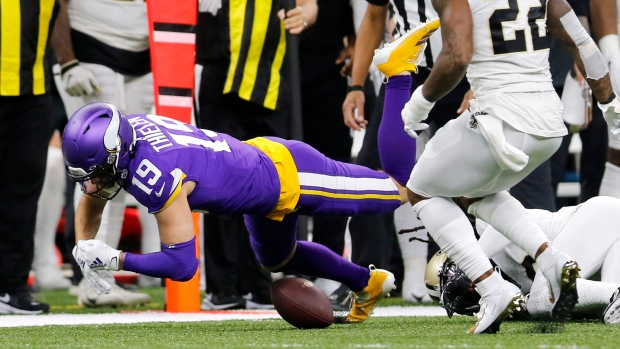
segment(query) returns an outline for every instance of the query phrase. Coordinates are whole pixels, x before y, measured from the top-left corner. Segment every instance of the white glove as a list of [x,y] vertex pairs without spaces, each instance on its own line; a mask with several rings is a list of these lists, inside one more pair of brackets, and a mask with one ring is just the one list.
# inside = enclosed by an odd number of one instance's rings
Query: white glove
[[111,289],[113,284],[115,283],[114,278],[111,273],[105,270],[92,270],[90,267],[86,257],[86,254],[79,249],[77,245],[73,249],[72,253],[74,257],[81,269],[84,276],[98,294],[105,294],[109,293]]
[[411,137],[415,138],[419,137],[416,131],[421,131],[428,128],[428,124],[420,122],[427,118],[430,111],[433,107],[435,103],[434,102],[430,102],[422,95],[422,89],[423,85],[420,85],[414,92],[409,100],[405,105],[401,113],[401,115],[404,125],[405,130]]
[[599,108],[602,110],[604,118],[608,124],[612,134],[617,136],[620,135],[620,99],[616,94],[610,103],[604,104],[598,103]]
[[74,249],[74,257],[81,258],[90,269],[95,270],[119,270],[120,256],[121,251],[114,249],[103,242],[99,240],[90,239],[92,240],[82,240],[78,241]]
[[87,69],[80,65],[77,60],[74,60],[61,65],[61,78],[64,90],[71,96],[82,96],[91,95],[95,90],[99,92],[100,88],[99,85],[93,74]]

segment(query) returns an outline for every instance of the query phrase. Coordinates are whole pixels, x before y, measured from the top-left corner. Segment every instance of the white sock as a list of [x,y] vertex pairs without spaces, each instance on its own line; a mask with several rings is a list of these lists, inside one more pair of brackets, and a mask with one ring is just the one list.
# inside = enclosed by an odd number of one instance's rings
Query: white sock
[[62,211],[64,204],[65,175],[64,161],[61,148],[50,146],[48,149],[47,164],[42,192],[39,198],[36,219],[34,242],[35,246],[33,264],[35,271],[41,267],[58,267],[55,249],[55,240],[56,230]]
[[513,197],[507,192],[503,191],[486,197],[470,206],[468,212],[488,223],[531,256],[535,256],[537,251],[542,244],[549,242],[548,238],[529,213],[518,200]]
[[445,198],[436,197],[430,199],[424,200],[413,206],[414,211],[423,223],[427,230],[439,246],[471,280],[475,280],[493,267],[490,262],[479,246],[476,239],[471,225],[465,214],[455,203],[450,200]]
[[574,311],[588,312],[587,311],[604,309],[608,305],[613,294],[620,286],[620,284],[594,281],[578,278],[576,283],[578,295],[579,298]]
[[[425,228],[415,232],[402,234],[397,235],[398,241],[400,247],[404,265],[404,275],[402,289],[403,300],[410,302],[432,302],[426,289],[424,278],[427,262],[428,244],[418,241],[408,241],[412,237],[416,237],[426,239],[428,234]],[[410,229],[424,225],[411,211],[412,207],[408,202],[398,208],[394,213],[394,219],[395,227],[397,232],[403,229]]]
[[477,283],[475,287],[476,290],[480,295],[483,298],[494,292],[501,286],[504,281],[502,277],[497,272],[493,272],[490,276],[483,280]]
[[599,191],[599,196],[608,196],[618,198],[620,198],[620,167],[617,166],[606,161],[604,175],[602,179],[601,185]]

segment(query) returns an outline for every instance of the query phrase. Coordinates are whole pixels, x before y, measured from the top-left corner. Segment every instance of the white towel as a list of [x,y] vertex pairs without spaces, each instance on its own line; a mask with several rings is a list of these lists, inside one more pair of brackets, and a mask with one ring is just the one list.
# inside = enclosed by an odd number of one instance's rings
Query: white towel
[[506,142],[503,130],[503,121],[496,117],[481,110],[476,99],[470,102],[470,110],[478,122],[481,132],[487,143],[496,161],[502,170],[510,170],[514,172],[519,172],[526,166],[529,160],[529,156],[524,153],[520,150]]

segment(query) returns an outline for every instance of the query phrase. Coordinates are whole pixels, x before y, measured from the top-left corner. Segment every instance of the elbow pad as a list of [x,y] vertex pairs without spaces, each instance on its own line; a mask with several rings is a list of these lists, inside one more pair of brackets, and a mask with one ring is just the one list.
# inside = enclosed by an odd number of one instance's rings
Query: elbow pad
[[175,281],[189,281],[195,274],[198,268],[199,261],[196,255],[196,237],[189,241],[183,243],[172,245],[161,244],[161,252],[145,254],[138,254],[126,253],[123,268],[124,270],[131,271],[150,276],[164,278],[168,278]]

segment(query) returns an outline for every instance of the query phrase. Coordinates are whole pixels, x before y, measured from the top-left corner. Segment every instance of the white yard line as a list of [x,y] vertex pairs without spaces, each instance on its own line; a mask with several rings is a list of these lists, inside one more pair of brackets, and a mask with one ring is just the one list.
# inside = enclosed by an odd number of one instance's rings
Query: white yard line
[[[280,318],[275,310],[261,310],[259,311],[222,311],[191,313],[171,313],[150,311],[142,312],[120,313],[90,314],[58,314],[36,315],[8,315],[0,316],[0,327],[13,327],[59,325],[109,324],[143,323],[152,322],[187,322],[210,321],[239,320],[251,320],[274,319]],[[433,306],[405,307],[390,306],[392,307],[380,307],[375,309],[373,317],[406,316],[446,316],[444,308]]]

